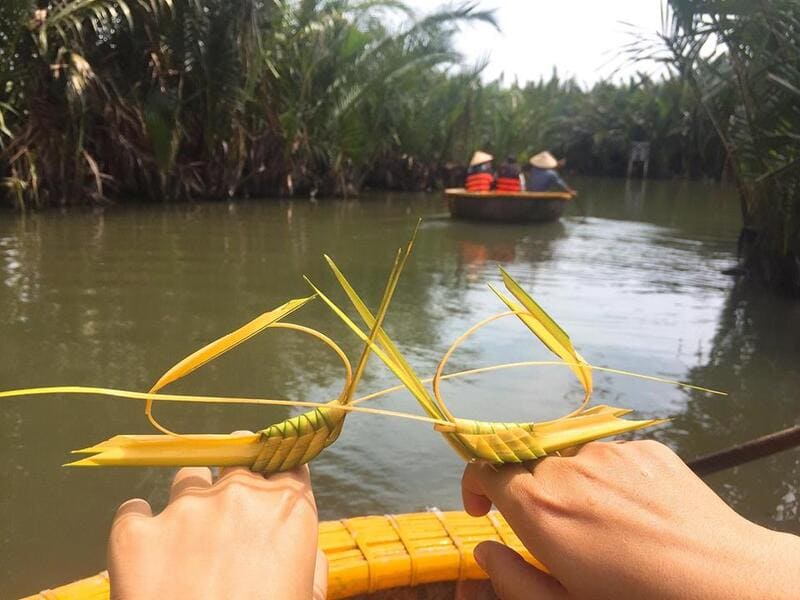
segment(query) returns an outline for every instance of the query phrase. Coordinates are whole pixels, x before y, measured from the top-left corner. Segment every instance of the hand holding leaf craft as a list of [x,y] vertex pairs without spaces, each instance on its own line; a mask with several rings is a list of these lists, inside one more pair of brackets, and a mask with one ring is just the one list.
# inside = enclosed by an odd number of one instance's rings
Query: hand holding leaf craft
[[[491,287],[510,311],[484,319],[458,338],[443,356],[432,379],[422,381],[382,327],[401,274],[413,248],[416,232],[405,248],[398,251],[377,312],[373,314],[331,258],[324,258],[363,323],[364,330],[311,281],[305,279],[318,296],[364,344],[355,370],[343,350],[324,333],[283,320],[310,302],[315,296],[290,301],[201,348],[169,369],[147,393],[79,386],[38,388],[0,392],[0,397],[61,393],[95,394],[145,400],[145,414],[161,435],[121,435],[73,453],[90,455],[68,466],[243,466],[265,474],[287,471],[311,461],[338,438],[349,411],[405,418],[430,423],[464,460],[501,464],[527,462],[590,441],[664,423],[664,419],[630,420],[623,418],[631,410],[601,405],[587,408],[592,392],[592,370],[608,371],[720,394],[697,386],[590,365],[575,350],[568,335],[503,268],[499,269],[509,296]],[[264,330],[277,328],[289,329],[313,336],[328,346],[342,362],[345,371],[343,388],[338,398],[325,403],[249,398],[228,398],[165,394],[161,390]],[[574,412],[558,419],[536,423],[487,422],[456,418],[444,403],[440,391],[441,379],[528,365],[567,365],[584,388],[584,400]],[[155,400],[199,403],[232,403],[302,406],[312,409],[250,435],[178,434],[158,423],[152,411]],[[496,365],[445,375],[444,368],[455,349],[478,329],[498,319],[510,316],[517,316],[560,360]],[[369,357],[373,352],[398,378],[403,385],[356,398],[355,394]],[[417,399],[427,417],[358,406],[362,402],[405,387]],[[432,382],[432,394],[425,385]]]

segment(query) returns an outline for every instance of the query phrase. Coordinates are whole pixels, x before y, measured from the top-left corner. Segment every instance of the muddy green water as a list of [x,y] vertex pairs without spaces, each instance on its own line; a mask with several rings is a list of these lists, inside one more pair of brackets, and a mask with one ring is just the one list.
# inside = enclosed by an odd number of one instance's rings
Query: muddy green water
[[[800,407],[800,305],[743,290],[720,271],[733,265],[739,210],[734,193],[699,184],[651,183],[645,191],[618,181],[581,180],[581,200],[560,223],[536,227],[451,222],[438,195],[378,195],[357,201],[208,203],[189,206],[146,206],[32,215],[0,214],[0,389],[61,384],[82,384],[145,390],[174,361],[263,311],[308,292],[300,276],[305,273],[331,292],[337,288],[320,255],[330,253],[369,301],[376,304],[395,249],[406,240],[417,217],[425,218],[414,255],[399,289],[386,325],[415,368],[428,375],[449,343],[472,323],[503,309],[485,284],[498,281],[497,263],[511,271],[564,326],[583,355],[593,363],[681,379],[731,392],[725,399],[618,376],[597,374],[595,400],[634,408],[643,416],[674,416],[673,422],[652,433],[688,458],[794,424]],[[75,396],[56,396],[3,400],[0,409],[0,571],[0,597],[9,598],[88,575],[104,567],[104,541],[116,505],[132,496],[145,497],[157,508],[165,503],[171,470],[141,468],[97,470],[63,469],[69,451],[123,432],[149,432],[140,402]],[[459,483],[462,465],[443,440],[426,425],[356,414],[349,418],[340,440],[312,465],[321,517],[460,508]],[[290,331],[267,332],[173,387],[175,391],[324,400],[337,396],[341,369],[325,348]],[[496,373],[447,383],[444,392],[456,414],[498,420],[554,417],[567,411],[579,399],[579,389],[565,368],[545,367]],[[771,527],[798,532],[798,452],[793,451],[708,478],[709,483],[741,513]],[[549,357],[519,324],[505,319],[477,335],[452,360],[451,369]],[[177,430],[218,432],[260,428],[291,413],[285,409],[207,406],[199,408],[158,406],[158,413]],[[296,320],[328,331],[355,357],[359,345],[319,303],[300,312]],[[395,384],[393,377],[374,359],[360,390],[366,392]],[[397,393],[375,405],[420,412],[408,395]]]

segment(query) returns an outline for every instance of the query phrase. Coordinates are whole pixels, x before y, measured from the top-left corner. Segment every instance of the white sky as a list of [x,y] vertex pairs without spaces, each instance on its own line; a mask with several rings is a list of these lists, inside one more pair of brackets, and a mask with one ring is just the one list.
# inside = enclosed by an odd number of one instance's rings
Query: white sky
[[[661,0],[480,0],[480,7],[484,9],[495,8],[501,33],[486,25],[471,26],[463,30],[457,38],[457,46],[470,62],[476,62],[482,57],[487,56],[490,62],[484,73],[484,79],[494,79],[504,72],[506,81],[510,83],[516,77],[523,82],[549,76],[556,65],[560,76],[575,75],[581,85],[591,85],[600,79],[612,76],[614,69],[623,66],[614,80],[633,74],[638,70],[656,73],[663,72],[651,65],[624,66],[625,58],[618,55],[618,49],[631,40],[629,23],[644,32],[652,34],[661,30]],[[438,0],[410,0],[409,4],[421,12],[428,12],[443,4]]]

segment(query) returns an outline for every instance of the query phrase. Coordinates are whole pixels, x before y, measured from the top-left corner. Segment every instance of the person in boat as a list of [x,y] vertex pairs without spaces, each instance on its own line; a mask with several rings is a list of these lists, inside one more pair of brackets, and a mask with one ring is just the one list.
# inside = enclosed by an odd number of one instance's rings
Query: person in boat
[[526,178],[526,191],[537,192],[544,192],[549,191],[556,187],[573,195],[578,194],[559,175],[556,170],[561,164],[553,155],[545,151],[534,156],[529,160],[530,166],[529,172]]
[[493,156],[482,151],[476,151],[471,159],[467,174],[465,186],[468,192],[487,192],[492,190],[495,184],[495,177],[492,163]]
[[513,156],[508,156],[505,162],[498,168],[498,176],[496,182],[496,190],[499,192],[507,192],[514,193],[522,191],[520,176],[521,172],[520,168],[516,160]]
[[[461,484],[464,508],[472,517],[484,516],[495,505],[529,551],[548,567],[548,574],[529,565],[513,550],[499,542],[481,542],[474,550],[474,559],[487,574],[498,596],[505,600],[599,598],[725,599],[734,598],[795,599],[800,588],[800,537],[767,529],[740,517],[665,445],[649,441],[595,442],[523,465],[495,466],[478,461],[466,465]],[[327,560],[317,547],[318,521],[308,466],[266,477],[243,468],[226,468],[215,482],[208,467],[179,469],[171,487],[169,505],[155,518],[147,501],[140,499],[126,501],[118,510],[109,536],[108,565],[112,598],[280,598],[284,600],[324,600],[327,586]]]

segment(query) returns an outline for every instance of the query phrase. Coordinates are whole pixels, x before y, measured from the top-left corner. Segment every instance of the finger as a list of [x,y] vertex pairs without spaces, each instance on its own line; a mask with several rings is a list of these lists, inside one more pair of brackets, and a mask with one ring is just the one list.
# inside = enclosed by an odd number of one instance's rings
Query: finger
[[327,598],[328,578],[328,561],[326,555],[321,550],[317,550],[317,554],[315,566],[312,600],[324,600]]
[[558,454],[562,457],[573,457],[577,455],[583,447],[583,445],[579,445],[560,450]]
[[310,470],[307,464],[305,464],[291,470],[272,474],[268,476],[268,480],[272,482],[280,482],[284,483],[289,482],[295,482],[304,487],[311,487],[311,483]]
[[484,490],[479,477],[471,472],[476,468],[473,464],[468,464],[462,476],[462,501],[466,512],[473,517],[485,516],[490,510],[492,506],[492,501]]
[[522,465],[508,465],[496,466],[486,463],[477,462],[468,464],[462,477],[462,497],[465,509],[471,516],[480,516],[485,515],[494,503],[502,512],[505,499],[508,495],[509,487],[515,479],[519,482],[530,477],[530,472]]
[[231,483],[240,477],[247,481],[256,490],[269,496],[277,491],[290,491],[296,499],[304,498],[315,506],[315,502],[312,489],[309,468],[306,464],[289,471],[275,473],[266,476],[261,474],[249,472],[245,474],[235,472],[220,481],[224,483],[227,478]]
[[207,467],[184,467],[179,470],[174,477],[170,491],[170,497],[169,502],[172,502],[182,494],[191,489],[206,489],[212,486],[212,479],[211,470]]
[[520,600],[534,598],[545,600],[562,600],[567,598],[567,592],[556,579],[540,571],[526,562],[518,553],[504,545],[496,542],[483,542],[475,548],[474,555],[477,562],[490,578],[496,594],[504,600]]
[[[472,516],[479,516],[488,510],[484,500],[476,499],[475,496],[487,498],[493,504],[509,519],[508,512],[527,507],[519,505],[526,500],[526,491],[534,486],[538,489],[552,488],[562,475],[564,468],[568,468],[571,459],[553,456],[547,457],[525,463],[515,464],[494,465],[483,462],[475,462],[467,465],[462,478],[462,496],[465,502],[465,509],[469,512],[471,506],[480,511]],[[533,482],[532,476],[537,482]]]
[[117,510],[114,520],[115,522],[127,516],[137,516],[143,518],[148,518],[152,517],[152,509],[148,502],[140,498],[134,498],[122,503]]
[[311,491],[310,471],[307,465],[302,465],[291,470],[265,475],[252,471],[245,467],[230,467],[222,470],[218,484],[223,484],[240,479],[246,480],[255,485],[261,490],[270,490],[289,487],[298,490]]
[[225,467],[221,469],[219,476],[218,481],[221,481],[226,478],[230,476],[235,474],[244,475],[250,475],[258,477],[263,478],[262,474],[253,472],[250,468],[241,466],[235,467]]
[[[221,479],[227,475],[238,472],[241,473],[252,473],[249,468],[241,466],[236,467],[225,467],[221,470],[219,479]],[[254,435],[253,431],[245,430],[238,430],[231,433],[232,436],[237,436]]]

